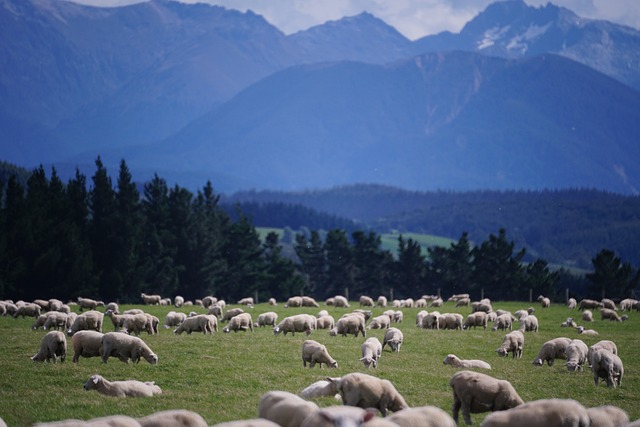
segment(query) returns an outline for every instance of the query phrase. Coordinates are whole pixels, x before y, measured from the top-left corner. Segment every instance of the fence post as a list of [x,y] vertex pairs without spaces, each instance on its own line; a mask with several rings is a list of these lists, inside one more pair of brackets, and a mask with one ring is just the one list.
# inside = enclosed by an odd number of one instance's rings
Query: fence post
[[255,294],[255,299],[254,297],[255,304],[258,304],[259,303],[258,298],[258,292],[256,289]]
[[484,299],[484,288],[482,288],[481,291],[481,298],[480,298],[481,300]]
[[348,302],[349,300],[349,289],[347,288],[345,288],[345,297],[347,300]]
[[389,293],[390,297],[390,301],[389,302],[393,301],[394,296],[393,295],[393,288],[390,288]]

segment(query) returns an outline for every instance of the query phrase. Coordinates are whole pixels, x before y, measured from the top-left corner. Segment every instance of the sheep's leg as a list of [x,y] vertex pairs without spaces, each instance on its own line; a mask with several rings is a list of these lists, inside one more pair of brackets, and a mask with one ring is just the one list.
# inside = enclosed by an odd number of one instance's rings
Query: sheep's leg
[[461,406],[461,400],[454,394],[454,402],[452,406],[452,417],[456,423],[457,424],[458,423],[459,413]]

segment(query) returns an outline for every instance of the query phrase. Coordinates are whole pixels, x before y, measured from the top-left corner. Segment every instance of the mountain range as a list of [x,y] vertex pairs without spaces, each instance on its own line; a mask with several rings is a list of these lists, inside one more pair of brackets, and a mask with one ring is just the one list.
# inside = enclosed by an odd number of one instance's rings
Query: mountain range
[[414,190],[525,189],[588,187],[635,194],[640,187],[638,134],[640,130],[640,31],[603,21],[586,20],[558,6],[531,7],[520,1],[497,2],[487,7],[458,33],[442,33],[411,41],[369,12],[330,22],[287,36],[258,15],[208,5],[159,0],[118,8],[94,8],[60,0],[0,0],[0,141],[0,158],[26,167],[53,163],[63,177],[77,167],[90,173],[97,155],[112,169],[124,157],[137,179],[147,180],[153,172],[186,186],[200,186],[209,178],[218,190],[229,192],[248,188],[299,189],[368,182],[381,183]]

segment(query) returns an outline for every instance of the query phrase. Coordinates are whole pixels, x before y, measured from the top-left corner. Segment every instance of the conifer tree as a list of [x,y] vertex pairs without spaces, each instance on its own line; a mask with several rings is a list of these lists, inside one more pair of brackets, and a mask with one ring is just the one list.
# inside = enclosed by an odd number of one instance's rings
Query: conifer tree
[[300,261],[300,269],[306,285],[300,290],[300,295],[320,295],[325,296],[327,292],[323,292],[327,282],[327,273],[326,258],[322,241],[317,230],[309,231],[309,237],[307,238],[305,233],[296,234],[295,252]]

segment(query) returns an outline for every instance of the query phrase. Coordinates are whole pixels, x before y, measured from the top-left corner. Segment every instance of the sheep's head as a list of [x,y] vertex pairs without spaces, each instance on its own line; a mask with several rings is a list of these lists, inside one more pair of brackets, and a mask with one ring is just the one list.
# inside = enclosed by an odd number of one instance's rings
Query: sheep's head
[[83,387],[85,391],[88,391],[94,389],[98,386],[99,383],[101,383],[103,378],[99,375],[93,375],[84,383]]
[[534,366],[543,366],[544,362],[543,359],[539,358],[538,358],[534,360],[533,363]]
[[501,357],[505,357],[508,356],[508,350],[504,348],[501,347],[496,350],[497,354]]
[[281,332],[281,328],[277,326],[276,325],[273,329],[274,335],[276,335],[276,336]]

